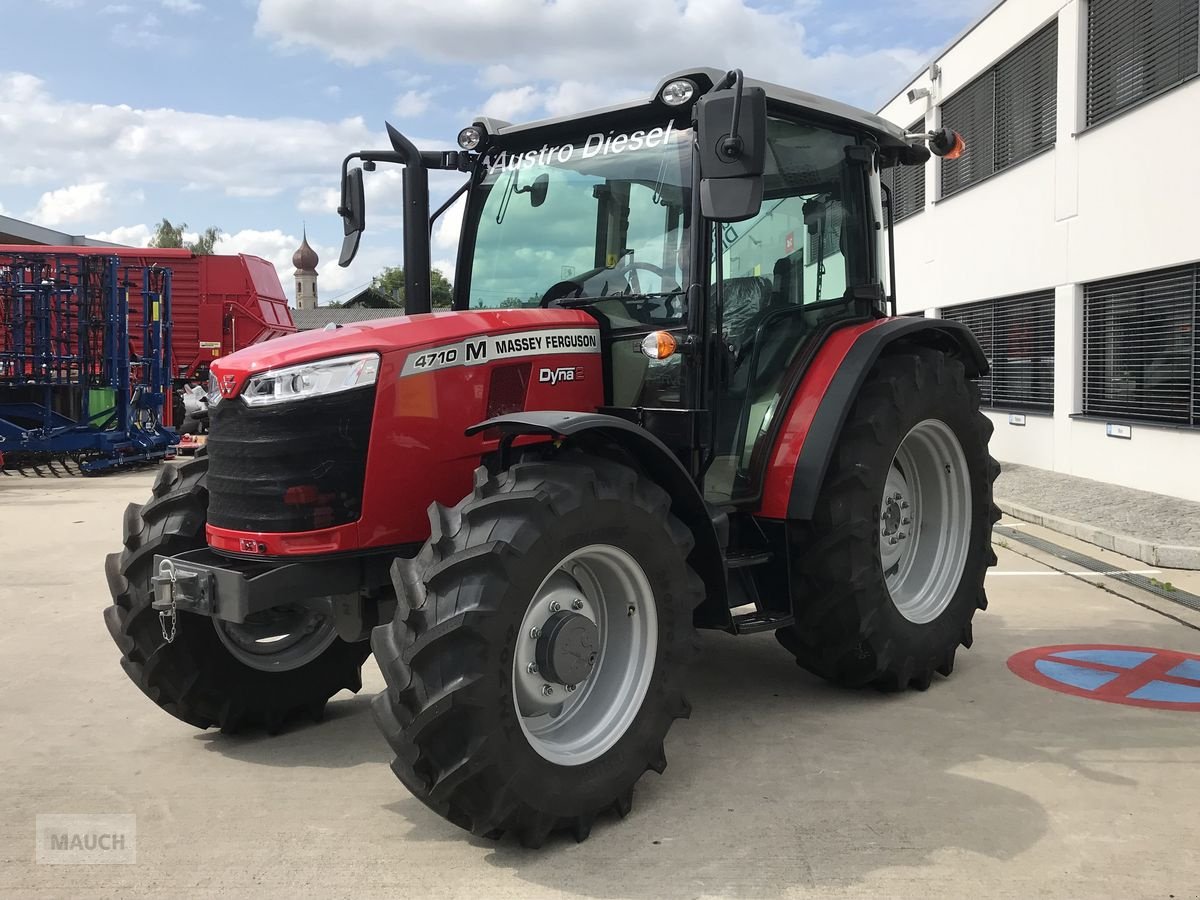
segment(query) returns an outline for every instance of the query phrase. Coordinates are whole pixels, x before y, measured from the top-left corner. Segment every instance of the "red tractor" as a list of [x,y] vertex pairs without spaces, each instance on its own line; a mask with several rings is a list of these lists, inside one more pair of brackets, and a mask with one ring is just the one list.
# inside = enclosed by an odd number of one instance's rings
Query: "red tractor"
[[[771,631],[802,666],[838,684],[902,691],[949,675],[985,597],[996,467],[974,380],[989,367],[970,331],[952,321],[896,316],[885,170],[963,150],[956,134],[908,135],[876,116],[809,94],[708,68],[669,75],[647,100],[520,126],[483,118],[459,133],[459,151],[420,151],[389,125],[392,150],[353,153],[343,166],[344,265],[352,258],[364,227],[363,172],[382,162],[404,165],[406,317],[288,336],[213,361],[208,456],[163,471],[146,506],[131,505],[124,516],[124,549],[105,564],[114,603],[104,615],[131,680],[169,714],[198,727],[279,729],[298,714],[316,718],[336,691],[360,689],[360,668],[372,650],[388,684],[372,705],[402,783],[434,811],[480,836],[510,832],[535,847],[557,829],[583,839],[601,812],[627,813],[638,777],[665,768],[664,741],[673,719],[689,715],[683,686],[703,627],[740,635]],[[430,313],[428,171],[466,173],[454,311]]]

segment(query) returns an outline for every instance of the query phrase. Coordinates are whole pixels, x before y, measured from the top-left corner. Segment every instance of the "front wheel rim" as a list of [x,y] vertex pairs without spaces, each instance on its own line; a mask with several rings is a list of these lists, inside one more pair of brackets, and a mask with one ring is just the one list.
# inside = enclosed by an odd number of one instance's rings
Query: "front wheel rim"
[[941,420],[927,419],[912,427],[900,444],[888,472],[880,508],[879,533],[880,557],[887,589],[895,607],[909,621],[922,625],[938,618],[950,604],[962,580],[971,538],[972,506],[970,473],[960,442],[949,426]]
[[[597,544],[580,548],[560,561],[543,581],[524,614],[513,658],[513,697],[522,732],[532,748],[547,761],[566,766],[583,765],[603,755],[628,731],[642,706],[652,678],[657,651],[658,632],[657,609],[649,580],[640,564],[627,552],[613,545]],[[577,627],[585,644],[594,641],[593,661],[579,680],[579,664],[567,676],[544,664],[555,649],[547,646],[551,631],[564,622]]]
[[323,654],[338,636],[332,617],[299,605],[289,605],[270,609],[249,617],[245,623],[235,623],[213,618],[213,624],[222,643],[238,661],[256,670],[270,672],[282,672],[295,670],[309,664]]

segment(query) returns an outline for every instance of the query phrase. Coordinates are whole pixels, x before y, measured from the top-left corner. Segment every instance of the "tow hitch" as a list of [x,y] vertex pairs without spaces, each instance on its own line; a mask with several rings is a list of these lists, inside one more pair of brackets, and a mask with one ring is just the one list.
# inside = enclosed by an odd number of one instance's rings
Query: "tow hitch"
[[341,559],[300,562],[245,560],[223,557],[205,548],[170,557],[156,556],[152,608],[158,613],[164,640],[174,642],[180,626],[180,611],[242,624],[252,615],[278,606],[297,603],[319,609],[337,619],[339,633],[346,640],[362,639],[377,622],[373,615],[364,620],[361,594],[391,587],[389,569],[395,553]]

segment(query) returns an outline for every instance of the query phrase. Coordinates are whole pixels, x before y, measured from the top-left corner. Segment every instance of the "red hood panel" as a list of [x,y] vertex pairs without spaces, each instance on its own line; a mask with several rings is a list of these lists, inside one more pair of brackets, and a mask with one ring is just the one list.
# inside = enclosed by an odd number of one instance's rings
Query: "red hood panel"
[[213,362],[212,369],[222,381],[232,375],[230,387],[236,394],[247,375],[309,361],[374,350],[381,353],[449,342],[477,335],[492,334],[536,328],[586,327],[597,328],[596,320],[582,311],[558,309],[508,309],[504,310],[450,311],[386,318],[347,325],[331,330],[308,331],[284,336],[246,348]]

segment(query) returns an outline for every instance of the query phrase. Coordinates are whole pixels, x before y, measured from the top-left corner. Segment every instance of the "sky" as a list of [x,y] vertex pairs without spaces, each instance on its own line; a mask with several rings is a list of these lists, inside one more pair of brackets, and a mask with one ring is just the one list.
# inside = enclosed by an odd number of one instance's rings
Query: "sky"
[[[647,95],[668,72],[691,66],[741,67],[749,74],[877,110],[935,54],[991,4],[992,0],[798,0],[452,0],[0,0],[7,38],[0,54],[0,213],[60,230],[143,246],[160,218],[222,230],[217,252],[252,252],[273,262],[290,297],[293,289],[291,261],[303,228],[321,258],[319,288],[322,303],[350,295],[386,266],[401,264],[400,171],[383,167],[367,176],[367,230],[356,262],[346,270],[335,265],[342,231],[336,212],[339,166],[348,151],[388,147],[382,124],[388,120],[425,149],[453,149],[457,132],[481,112],[514,122],[564,114]],[[458,216],[449,213],[434,233],[433,263],[452,278]],[[430,185],[434,206],[452,192],[463,176],[435,172]]]

